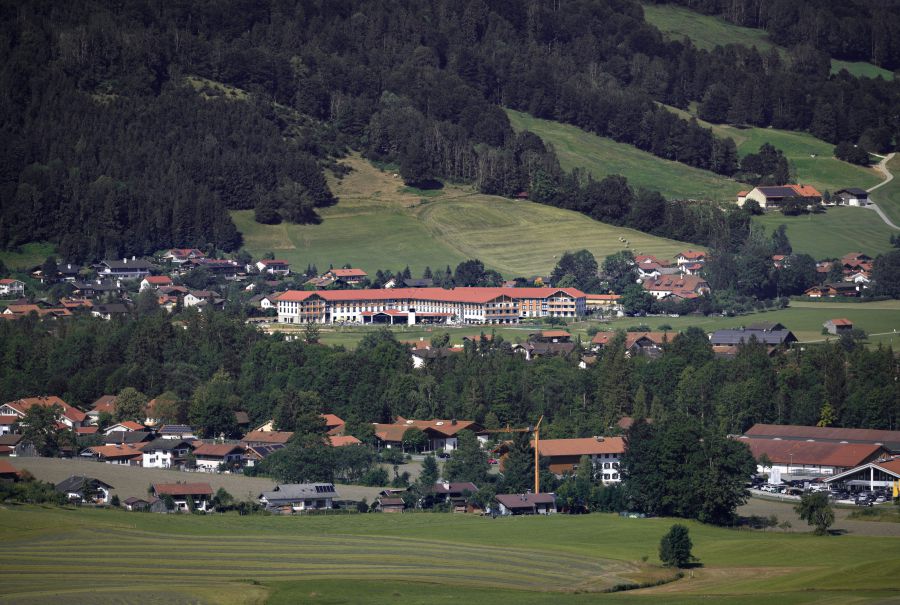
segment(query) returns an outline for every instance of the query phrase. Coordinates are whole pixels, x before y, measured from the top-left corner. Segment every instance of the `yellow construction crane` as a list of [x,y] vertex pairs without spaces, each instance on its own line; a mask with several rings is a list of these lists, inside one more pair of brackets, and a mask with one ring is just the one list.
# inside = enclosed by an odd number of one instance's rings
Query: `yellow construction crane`
[[539,419],[536,425],[523,428],[512,428],[508,425],[504,428],[500,429],[486,430],[487,433],[532,433],[534,441],[534,494],[540,493],[540,480],[539,457],[539,431],[543,418],[543,414]]

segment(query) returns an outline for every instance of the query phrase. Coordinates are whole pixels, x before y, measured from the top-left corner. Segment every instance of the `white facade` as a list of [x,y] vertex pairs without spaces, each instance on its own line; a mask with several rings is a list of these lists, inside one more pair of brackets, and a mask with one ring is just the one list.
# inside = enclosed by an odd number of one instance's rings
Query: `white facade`
[[0,280],[0,295],[5,296],[19,296],[24,295],[25,287],[25,283],[18,280]]

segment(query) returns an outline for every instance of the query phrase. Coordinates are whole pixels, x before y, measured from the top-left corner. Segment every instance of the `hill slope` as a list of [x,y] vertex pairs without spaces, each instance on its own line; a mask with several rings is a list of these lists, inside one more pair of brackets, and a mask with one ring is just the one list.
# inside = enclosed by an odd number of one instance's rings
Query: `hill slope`
[[318,225],[262,225],[253,221],[253,211],[236,211],[232,213],[235,223],[244,236],[245,248],[256,257],[270,251],[300,268],[312,263],[320,269],[349,263],[371,272],[380,269],[401,269],[408,264],[417,276],[426,265],[435,268],[456,264],[468,258],[477,258],[508,277],[550,273],[562,252],[586,248],[599,258],[625,248],[619,237],[623,237],[635,251],[671,257],[682,249],[695,246],[597,222],[578,213],[533,203],[473,193],[469,188],[448,185],[444,190],[423,192],[403,187],[401,181],[358,157],[345,160],[355,171],[341,180],[332,179],[330,185],[340,200],[337,206],[321,209],[322,223]]
[[569,170],[577,167],[585,169],[598,179],[611,174],[625,175],[631,185],[659,191],[668,199],[693,199],[700,198],[723,202],[734,200],[736,192],[749,186],[718,174],[661,158],[641,150],[633,146],[595,135],[577,127],[553,121],[539,119],[528,114],[512,110],[506,110],[515,131],[529,130],[553,145],[563,168]]

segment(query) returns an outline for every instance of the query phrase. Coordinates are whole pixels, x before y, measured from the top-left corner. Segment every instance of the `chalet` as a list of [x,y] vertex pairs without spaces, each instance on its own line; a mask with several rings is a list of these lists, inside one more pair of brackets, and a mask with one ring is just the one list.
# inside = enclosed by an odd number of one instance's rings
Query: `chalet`
[[766,345],[777,346],[789,346],[798,340],[793,333],[780,323],[758,323],[736,329],[728,329],[718,330],[710,335],[710,342],[712,346],[723,345],[736,345],[749,343],[753,340]]
[[142,466],[146,468],[177,468],[183,466],[186,461],[187,457],[195,448],[191,441],[180,439],[171,439],[160,437],[151,442],[146,444],[142,449]]
[[530,341],[523,344],[518,344],[512,345],[512,350],[525,355],[526,360],[531,361],[540,357],[559,356],[566,356],[575,350],[576,343],[568,342],[552,342],[542,341],[534,342]]
[[249,447],[275,444],[286,445],[293,436],[294,432],[280,431],[263,431],[255,430],[246,434],[241,441],[242,445]]
[[395,423],[391,424],[374,423],[375,434],[378,445],[385,448],[402,447],[404,436],[409,429],[418,429],[425,433],[427,440],[426,451],[438,451],[452,452],[458,446],[458,433],[462,430],[468,430],[476,434],[479,440],[483,442],[487,440],[487,435],[478,423],[468,420],[443,420],[439,419],[429,420],[411,420],[398,417]]
[[181,265],[196,259],[202,259],[206,258],[205,253],[198,249],[189,248],[185,249],[176,249],[169,249],[163,256],[163,260],[169,261],[174,264]]
[[145,431],[146,427],[139,423],[132,421],[123,421],[112,425],[103,430],[103,434],[107,436],[115,432],[126,432]]
[[571,342],[571,334],[564,330],[544,330],[536,333],[529,334],[529,341],[534,342],[549,342],[556,343]]
[[193,259],[184,266],[190,269],[203,269],[216,276],[221,277],[227,280],[233,280],[241,268],[237,262],[230,260],[201,258],[203,259]]
[[845,282],[852,283],[864,287],[871,282],[871,272],[863,270],[859,270],[857,271],[852,271],[844,275],[843,280]]
[[20,421],[25,418],[28,410],[33,406],[37,405],[46,407],[57,406],[61,409],[58,417],[58,421],[70,429],[74,429],[84,424],[86,419],[86,414],[80,410],[71,406],[57,396],[43,396],[37,397],[25,398],[9,402],[0,406],[0,416],[5,415],[7,416],[12,415],[16,416]]
[[844,255],[841,259],[841,265],[844,272],[848,272],[852,271],[861,270],[871,271],[873,258],[861,252],[854,252]]
[[256,269],[261,273],[266,273],[272,275],[277,275],[286,276],[290,274],[290,264],[286,260],[268,259],[259,260],[255,265]]
[[687,265],[697,263],[704,263],[706,259],[706,253],[701,251],[688,250],[678,254],[675,258],[677,266]]
[[859,188],[847,188],[836,191],[833,199],[837,205],[856,206],[867,206],[869,203],[868,193],[866,190]]
[[[628,356],[640,356],[657,357],[662,354],[664,346],[672,340],[677,335],[666,332],[625,332],[624,337],[624,347]],[[592,350],[598,351],[609,345],[617,336],[618,332],[599,332],[592,338],[591,345]]]
[[123,289],[119,281],[106,281],[98,279],[93,281],[75,281],[72,285],[73,289],[72,294],[81,297],[92,299],[106,295],[114,295],[119,293]]
[[812,186],[792,184],[780,186],[758,186],[743,195],[738,195],[737,206],[742,207],[749,200],[755,200],[763,210],[778,209],[789,199],[798,199],[809,205],[815,205],[821,202],[822,194]]
[[496,494],[495,499],[498,514],[505,516],[508,515],[541,515],[554,514],[557,512],[555,495],[551,493],[534,493],[529,492],[521,494]]
[[334,281],[341,281],[350,285],[356,285],[367,279],[368,276],[366,272],[360,269],[352,268],[343,268],[339,269],[332,269],[325,273],[322,277],[330,279]]
[[120,260],[104,260],[98,265],[97,270],[98,275],[102,277],[125,279],[141,279],[149,275],[153,266],[150,262],[133,256],[130,260],[126,258]]
[[642,283],[643,289],[657,299],[663,299],[670,296],[685,299],[693,299],[711,293],[708,283],[700,277],[695,275],[669,275],[650,279],[645,279]]
[[471,495],[478,492],[478,488],[473,482],[450,482],[444,481],[435,483],[432,487],[430,496],[433,501],[437,503],[450,503],[453,507],[455,512],[465,512],[468,498]]
[[588,456],[592,462],[596,475],[605,483],[617,483],[621,481],[620,469],[620,461],[625,451],[625,443],[622,437],[598,437],[563,439],[543,439],[539,441],[539,451],[541,456],[549,458],[550,462],[549,469],[558,476],[574,472],[577,468],[583,456]]
[[[197,438],[193,428],[189,425],[177,424],[166,424],[159,428],[157,432],[160,437],[165,439],[194,440]],[[150,402],[152,405],[153,401]]]
[[882,490],[886,491],[892,488],[900,479],[900,457],[882,457],[839,473],[825,479],[826,484],[845,489],[852,492]]
[[24,296],[25,288],[25,283],[16,279],[6,278],[4,279],[0,279],[0,296]]
[[4,460],[0,460],[0,482],[15,482],[19,480],[21,476],[20,472],[8,462]]
[[183,301],[184,307],[195,307],[207,305],[220,306],[224,301],[219,294],[213,291],[205,290],[192,290],[184,297]]
[[854,283],[843,283],[833,282],[824,284],[821,286],[814,286],[808,289],[804,292],[804,296],[811,298],[859,297],[859,291],[862,286]]
[[248,467],[253,467],[270,455],[284,448],[284,444],[275,443],[271,444],[246,446],[243,460],[243,464]]
[[853,324],[850,320],[843,318],[839,318],[835,319],[831,319],[823,323],[823,326],[829,334],[839,335],[840,334],[853,332]]
[[764,454],[769,459],[770,465],[757,464],[757,473],[776,473],[792,475],[816,476],[833,475],[879,458],[887,453],[885,446],[874,444],[806,441],[757,438],[745,435],[735,438],[740,442],[746,444],[757,462]]
[[143,291],[151,289],[157,290],[161,287],[173,286],[173,281],[169,276],[163,275],[157,276],[146,276],[140,283],[140,291]]
[[110,303],[108,304],[97,304],[92,306],[91,312],[92,316],[108,321],[112,320],[114,318],[123,318],[128,316],[130,312],[129,308],[123,303]]
[[353,436],[349,435],[344,435],[340,436],[329,436],[329,442],[332,447],[340,447],[357,445],[361,445],[362,443],[360,440]]
[[96,478],[72,475],[55,486],[56,491],[62,493],[71,501],[82,503],[103,504],[108,504],[110,497],[110,492],[114,487]]
[[614,313],[620,316],[624,314],[624,308],[621,302],[621,295],[617,294],[585,294],[585,307],[588,312],[599,312],[605,314],[610,314]]
[[421,346],[425,343],[417,342],[411,348],[411,356],[414,369],[423,368],[429,361],[448,357],[452,355],[464,352],[464,347],[457,346],[447,347],[437,347],[433,348],[428,345]]
[[393,497],[383,496],[378,498],[376,508],[377,512],[388,513],[402,513],[405,509],[405,503],[403,499],[399,497]]
[[900,454],[900,430],[864,429],[791,425],[776,425],[759,423],[754,425],[743,434],[748,437],[788,441],[863,444],[884,446],[892,454]]
[[[152,441],[156,436],[148,430],[141,430],[139,431],[113,431],[103,436],[103,442],[108,445],[125,444],[131,444],[143,448],[142,444]],[[95,429],[98,427],[90,427]]]
[[213,492],[211,486],[207,483],[160,483],[151,485],[153,492],[156,497],[162,499],[166,496],[170,496],[174,502],[176,511],[186,511],[195,510],[204,512],[208,510]]
[[259,495],[259,502],[269,511],[287,514],[316,510],[327,510],[333,508],[334,500],[338,498],[338,494],[333,484],[329,483],[307,483],[305,484],[284,484],[275,486],[273,490],[264,492]]
[[17,319],[34,314],[41,318],[49,318],[53,319],[71,317],[73,312],[65,308],[50,308],[36,304],[25,304],[16,303],[7,305],[2,315],[4,319]]
[[236,466],[240,466],[243,458],[244,450],[242,446],[234,444],[212,444],[204,443],[193,450],[197,470],[207,472],[218,472]]
[[139,511],[150,510],[153,512],[162,512],[162,510],[154,511],[152,509],[152,504],[160,501],[156,498],[145,499],[136,497],[129,497],[122,501],[122,504],[127,511]]
[[635,265],[638,271],[638,274],[641,279],[650,279],[658,277],[662,275],[672,275],[678,273],[678,269],[667,262],[663,261],[652,255],[635,255]]

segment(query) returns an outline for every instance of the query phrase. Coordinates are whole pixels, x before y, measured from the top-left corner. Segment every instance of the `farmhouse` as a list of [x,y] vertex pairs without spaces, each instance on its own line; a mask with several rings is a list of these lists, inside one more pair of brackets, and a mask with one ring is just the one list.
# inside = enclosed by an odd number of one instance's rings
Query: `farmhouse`
[[452,452],[458,446],[458,433],[463,430],[468,430],[476,434],[479,440],[483,442],[487,440],[487,435],[481,426],[473,421],[452,419],[448,420],[437,419],[431,420],[410,420],[399,416],[393,424],[374,423],[375,435],[379,446],[385,448],[402,447],[404,436],[409,429],[419,429],[425,434],[427,440],[426,451],[441,451]]
[[97,274],[103,277],[110,277],[124,279],[140,279],[149,275],[153,265],[147,261],[132,256],[130,260],[126,258],[120,260],[104,260],[99,264]]
[[114,487],[96,478],[72,475],[55,486],[56,491],[65,494],[69,501],[83,502],[87,502],[95,504],[106,504],[109,502],[110,492]]
[[259,502],[272,512],[290,513],[314,510],[325,510],[333,508],[333,501],[338,498],[338,494],[333,484],[329,483],[306,483],[304,484],[288,484],[278,485],[271,491],[263,492],[259,497]]
[[190,441],[179,439],[170,439],[161,437],[145,445],[142,449],[142,465],[146,468],[175,468],[181,466],[185,463],[187,455],[193,451],[194,446]]
[[244,448],[235,444],[209,444],[205,443],[200,445],[193,450],[197,470],[205,472],[218,472],[232,465],[240,465],[244,452]]
[[23,296],[25,291],[25,283],[16,279],[6,278],[4,279],[0,279],[0,296]]
[[554,514],[557,512],[555,495],[551,493],[533,493],[530,492],[522,494],[496,494],[495,499],[499,515],[515,515]]
[[450,503],[453,507],[455,512],[459,511],[465,512],[467,504],[467,498],[472,494],[478,492],[478,487],[473,482],[449,482],[445,481],[436,483],[432,486],[431,495],[434,501],[440,503]]
[[707,253],[700,251],[687,250],[678,254],[675,258],[676,262],[679,266],[705,262]]
[[170,496],[174,502],[176,511],[188,511],[192,509],[199,511],[207,511],[213,492],[211,486],[207,483],[160,483],[151,485],[153,492],[156,497],[162,499],[166,496]]
[[836,204],[850,206],[865,206],[869,204],[868,192],[860,188],[847,188],[836,191],[834,198]]
[[140,291],[143,291],[153,289],[157,289],[161,287],[173,286],[173,281],[169,276],[163,275],[157,276],[148,276],[143,279],[140,284]]
[[285,276],[290,274],[290,265],[286,260],[264,259],[256,263],[256,269],[261,273],[267,273],[271,275],[280,275]]
[[578,468],[582,456],[588,456],[593,464],[595,472],[604,483],[617,483],[621,481],[621,476],[619,471],[621,458],[625,451],[625,443],[622,437],[598,437],[563,439],[543,439],[539,441],[539,450],[540,456],[549,458],[549,469],[558,476],[573,472]]
[[340,281],[352,285],[357,285],[367,278],[367,273],[361,269],[351,268],[343,268],[339,269],[332,269],[325,273],[322,277],[334,281]]
[[737,204],[740,208],[749,200],[755,200],[763,210],[780,208],[787,199],[799,199],[805,203],[814,205],[821,202],[822,194],[812,186],[806,185],[793,184],[780,186],[758,186],[748,192],[739,192]]
[[823,326],[829,334],[839,335],[845,333],[851,333],[853,330],[853,323],[849,320],[845,318],[839,318],[835,319],[831,319],[825,322]]
[[755,341],[770,346],[788,346],[798,340],[793,333],[780,323],[758,323],[735,329],[725,329],[716,331],[710,335],[710,343],[714,346],[723,346],[745,344]]
[[71,430],[81,426],[85,423],[86,418],[86,414],[80,410],[71,406],[57,396],[42,396],[38,397],[25,398],[3,404],[0,408],[0,416],[5,415],[15,415],[20,421],[25,418],[27,412],[31,407],[36,405],[45,407],[58,406],[61,411],[57,420]]
[[117,423],[110,426],[103,431],[103,434],[107,436],[116,432],[125,432],[144,431],[147,429],[143,425],[133,421],[124,421]]
[[878,489],[889,490],[900,478],[900,458],[894,457],[892,458],[880,458],[852,468],[825,479],[825,482],[831,486],[842,487],[851,491],[874,491]]
[[536,317],[577,317],[585,313],[585,294],[574,288],[526,288],[473,287],[452,289],[432,288],[408,288],[312,291],[287,291],[277,297],[279,323],[339,323],[343,322],[400,324],[433,323],[468,324],[517,324],[521,318]]
[[743,434],[752,438],[763,438],[788,441],[799,441],[835,443],[865,444],[883,446],[892,454],[900,454],[900,431],[893,430],[866,429],[789,425],[755,424]]
[[694,299],[711,292],[708,283],[700,277],[695,275],[666,275],[655,278],[643,280],[642,287],[656,299],[662,299],[671,296],[684,299]]
[[881,445],[856,443],[814,442],[804,441],[755,438],[744,435],[736,439],[748,446],[757,462],[763,454],[771,461],[771,465],[758,464],[757,469],[760,473],[777,471],[783,474],[813,475],[817,476],[837,474],[870,461],[875,460],[887,453],[886,449]]
[[141,466],[143,461],[143,453],[142,449],[145,444],[141,443],[135,444],[122,443],[87,447],[81,454],[82,457],[95,457],[97,461],[109,464],[131,466]]

